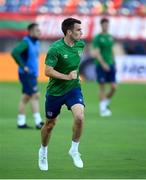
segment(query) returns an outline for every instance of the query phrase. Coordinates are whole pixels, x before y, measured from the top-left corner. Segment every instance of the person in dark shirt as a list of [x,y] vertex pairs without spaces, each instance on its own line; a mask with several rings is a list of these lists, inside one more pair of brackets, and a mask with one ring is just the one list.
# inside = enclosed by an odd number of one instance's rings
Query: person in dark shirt
[[39,62],[40,46],[39,42],[40,32],[38,25],[39,24],[34,23],[30,23],[32,24],[29,24],[27,29],[28,31],[28,35],[24,37],[22,41],[13,49],[11,54],[15,61],[18,65],[19,66],[18,71],[19,79],[22,86],[22,95],[19,104],[18,112],[17,121],[18,128],[29,128],[31,127],[27,125],[25,112],[26,106],[29,101],[31,102],[32,110],[35,123],[37,129],[41,129],[41,128],[43,124],[41,116],[39,110],[39,95],[37,82]]

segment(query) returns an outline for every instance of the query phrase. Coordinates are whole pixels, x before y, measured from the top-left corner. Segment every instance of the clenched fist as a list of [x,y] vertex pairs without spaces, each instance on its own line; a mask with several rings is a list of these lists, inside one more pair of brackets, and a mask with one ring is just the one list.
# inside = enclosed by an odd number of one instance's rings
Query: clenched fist
[[77,71],[75,70],[73,71],[72,71],[68,74],[69,80],[77,79]]

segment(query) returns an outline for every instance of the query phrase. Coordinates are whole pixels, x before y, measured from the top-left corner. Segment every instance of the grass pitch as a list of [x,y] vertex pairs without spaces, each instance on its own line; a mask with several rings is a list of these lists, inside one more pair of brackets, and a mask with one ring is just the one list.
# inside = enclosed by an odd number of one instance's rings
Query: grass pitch
[[[29,130],[20,130],[16,128],[17,106],[21,92],[19,83],[0,83],[0,178],[4,179],[9,178],[21,179],[22,178],[44,179],[63,178],[76,178],[80,179],[85,178],[91,179],[94,178],[98,179],[107,178],[118,179],[123,178],[127,179],[146,178],[146,85],[119,85],[117,92],[112,102],[111,107],[113,113],[112,117],[104,118],[99,117],[98,112],[97,87],[96,83],[82,83],[84,97],[86,106],[85,111],[85,119],[84,130],[79,149],[82,155],[82,158],[84,162],[84,169],[79,169],[74,166],[71,159],[68,154],[71,142],[72,126],[72,117],[70,112],[64,107],[52,135],[48,150],[49,168],[48,172],[41,172],[38,168],[38,151],[40,144],[40,131],[35,129]],[[41,99],[40,103],[42,116],[44,116],[44,97],[46,84],[40,84]],[[34,123],[31,112],[30,106],[28,104],[27,111],[27,123],[34,127]]]

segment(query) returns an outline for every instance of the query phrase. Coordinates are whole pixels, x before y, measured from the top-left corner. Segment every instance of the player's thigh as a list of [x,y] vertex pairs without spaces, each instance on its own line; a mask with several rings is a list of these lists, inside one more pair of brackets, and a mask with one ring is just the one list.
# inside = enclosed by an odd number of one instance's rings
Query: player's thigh
[[21,74],[20,72],[19,77],[19,79],[22,85],[22,91],[23,93],[31,96],[33,94],[37,93],[38,91],[37,78],[35,76],[28,74],[24,73],[26,74]]
[[110,85],[111,90],[115,91],[117,88],[117,84],[115,82],[111,82]]
[[45,110],[46,118],[50,120],[51,119],[55,119],[60,113],[60,112],[63,102],[62,102],[63,100],[61,96],[56,96],[58,97],[54,96],[46,95],[45,108]]
[[64,96],[65,98],[65,105],[67,106],[68,110],[71,110],[71,107],[75,105],[76,104],[80,104],[84,106],[84,101],[81,89],[82,88],[78,87],[73,89]]
[[71,108],[72,113],[74,118],[74,120],[83,121],[84,119],[84,105],[82,104],[74,104]]
[[111,65],[110,68],[110,70],[107,74],[107,82],[114,86],[116,86],[113,84],[116,84],[116,70],[114,65]]
[[24,94],[28,94],[29,96],[28,91],[27,79],[25,75],[26,74],[20,73],[19,73],[19,80],[22,86],[22,93]]
[[36,77],[33,75],[28,75],[27,80],[27,82],[30,94],[33,95],[35,94],[35,96],[38,96],[38,86],[37,77]]
[[101,66],[98,65],[96,68],[96,76],[97,74],[96,79],[99,84],[103,84],[106,83],[106,73]]

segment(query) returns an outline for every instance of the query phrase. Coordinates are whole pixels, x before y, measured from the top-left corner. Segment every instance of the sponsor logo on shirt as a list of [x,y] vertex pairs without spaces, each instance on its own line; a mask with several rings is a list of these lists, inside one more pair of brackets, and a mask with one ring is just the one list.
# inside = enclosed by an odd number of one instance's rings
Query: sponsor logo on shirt
[[101,43],[102,42],[105,42],[105,39],[104,38],[100,38]]

